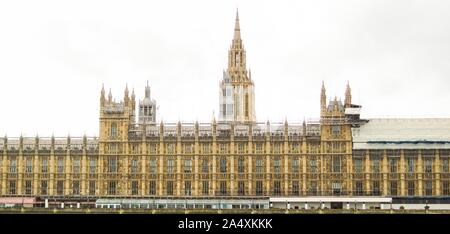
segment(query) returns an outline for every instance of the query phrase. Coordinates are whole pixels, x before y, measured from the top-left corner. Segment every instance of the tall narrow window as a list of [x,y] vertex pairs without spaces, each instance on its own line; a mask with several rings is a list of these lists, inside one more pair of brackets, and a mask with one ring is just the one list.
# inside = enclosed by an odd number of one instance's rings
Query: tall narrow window
[[310,159],[310,165],[311,173],[317,173],[317,160],[315,158],[311,158],[313,159]]
[[397,161],[399,161],[395,158],[391,158],[389,163],[390,165],[390,173],[397,173],[397,166],[398,168],[397,164],[398,165]]
[[238,162],[238,173],[244,173],[245,171],[245,166],[244,162],[245,162],[243,157],[239,157]]
[[132,195],[138,195],[139,188],[139,184],[138,181],[132,181],[131,185],[131,189]]
[[184,193],[186,196],[190,196],[191,194],[191,181],[185,181],[185,186]]
[[427,173],[432,173],[432,159],[430,158],[425,158],[424,163],[424,172]]
[[314,196],[318,195],[317,194],[317,183],[316,181],[312,181],[310,185],[310,194]]
[[274,195],[276,196],[280,196],[281,194],[281,183],[278,179],[277,181],[274,181]]
[[247,117],[248,119],[249,115],[249,97],[248,93],[246,94],[245,95],[245,117]]
[[362,158],[355,158],[354,161],[354,169],[355,173],[362,173],[363,169],[363,165],[362,161],[363,162]]
[[108,172],[110,173],[114,173],[118,172],[117,158],[115,157],[109,157],[108,160]]
[[167,195],[171,195],[175,194],[173,192],[173,188],[174,186],[173,181],[167,181],[166,184],[166,189]]
[[58,157],[57,166],[57,173],[61,173],[60,174],[64,172],[64,158],[62,157]]
[[43,195],[47,195],[48,191],[48,184],[46,180],[42,181],[41,182],[41,190],[40,194]]
[[415,162],[414,158],[410,157],[411,158],[407,158],[407,172],[410,173],[414,173],[415,169],[414,171],[415,167]]
[[108,184],[108,195],[116,195],[117,181],[109,181]]
[[408,196],[414,196],[415,192],[415,185],[414,181],[408,181],[407,186],[407,190]]
[[220,160],[220,173],[226,173],[227,171],[227,159],[225,157],[221,157]]
[[15,190],[17,190],[16,185],[17,187],[16,182],[15,180],[11,180],[10,182],[9,180],[9,194],[14,195],[16,195],[17,191]]
[[27,157],[26,160],[26,165],[25,172],[28,173],[32,173],[32,159],[31,157]]
[[168,159],[167,162],[167,173],[173,173],[174,171],[174,160],[172,159]]
[[149,184],[149,195],[156,195],[156,181],[150,181]]
[[28,195],[32,195],[32,181],[30,180],[26,180],[25,183],[25,194]]
[[207,173],[209,172],[209,168],[208,164],[209,164],[207,159],[203,159],[202,162],[202,173]]
[[96,159],[94,157],[90,157],[89,164],[89,173],[91,174],[95,174],[96,172]]
[[426,196],[430,196],[434,194],[432,194],[433,192],[433,181],[429,180],[426,180],[425,183],[425,194]]
[[96,181],[89,181],[89,195],[95,195],[96,191]]
[[117,123],[112,123],[111,126],[110,134],[111,138],[116,138],[118,134],[117,125]]
[[10,168],[9,172],[12,173],[17,173],[17,161],[16,157],[11,157],[10,162]]
[[137,158],[133,158],[132,160],[131,171],[132,174],[137,174],[139,171],[138,159]]
[[205,195],[209,195],[209,181],[202,181],[202,194]]
[[372,159],[372,173],[380,173],[380,160],[379,158],[376,158]]
[[398,184],[397,181],[390,181],[390,195],[393,196],[397,196],[398,191],[397,186],[398,188]]
[[274,162],[274,172],[275,174],[279,174],[281,171],[281,161],[280,157],[275,157]]
[[41,163],[41,172],[44,173],[48,173],[48,161],[47,157],[43,157]]
[[264,171],[263,164],[264,166],[263,159],[262,157],[258,157],[256,160],[256,173],[263,173]]
[[73,173],[80,173],[80,159],[79,157],[75,157],[73,160]]
[[184,173],[192,173],[192,160],[190,159],[185,159],[184,162]]
[[58,180],[57,183],[57,192],[56,190],[57,195],[63,195],[64,193],[64,181],[60,180]]
[[355,184],[355,195],[359,196],[363,195],[363,182],[361,181],[356,181]]
[[256,195],[263,195],[263,181],[258,180],[257,182],[256,180]]
[[78,181],[73,181],[72,184],[72,194],[75,195],[79,195],[80,193],[80,182]]
[[291,168],[291,172],[294,173],[298,173],[299,171],[299,160],[298,158],[294,158],[292,159]]
[[292,181],[292,195],[297,196],[301,195],[299,193],[299,181]]
[[156,174],[157,172],[157,163],[155,158],[151,158],[149,161],[149,170],[150,174]]
[[238,184],[238,195],[242,196],[245,195],[245,182],[243,181],[239,181]]
[[332,164],[333,172],[336,173],[340,173],[341,171],[341,157],[339,156],[332,156],[332,162],[333,166]]
[[222,111],[221,115],[223,116],[226,116],[226,104],[222,104],[221,113]]
[[380,182],[378,181],[373,181],[372,183],[372,187],[373,195],[378,196],[380,195]]
[[442,181],[442,195],[448,195],[446,196],[450,195],[450,181],[446,180]]
[[448,158],[444,158],[443,160],[442,158],[442,164],[441,162],[442,166],[442,172],[445,173],[449,173],[449,160]]
[[220,181],[220,187],[219,187],[220,189],[219,194],[222,195],[227,195],[227,181]]

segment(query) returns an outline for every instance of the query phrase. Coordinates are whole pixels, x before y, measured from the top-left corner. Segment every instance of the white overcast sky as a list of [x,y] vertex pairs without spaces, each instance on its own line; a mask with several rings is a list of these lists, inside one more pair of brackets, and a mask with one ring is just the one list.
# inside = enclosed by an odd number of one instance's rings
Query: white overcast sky
[[251,70],[255,85],[257,121],[279,122],[286,118],[291,122],[300,122],[305,118],[318,118],[321,81],[325,80],[328,97],[344,97],[345,84],[349,80],[353,91],[353,103],[363,104],[362,117],[450,117],[450,1],[377,0],[317,1],[236,1],[186,0],[174,1],[98,1],[94,0],[60,1],[32,1],[0,1],[0,135],[49,136],[65,136],[98,135],[99,98],[102,82],[107,91],[111,88],[115,99],[122,99],[125,85],[135,89],[137,99],[143,98],[147,79],[151,87],[151,94],[159,106],[158,121],[212,121],[213,111],[218,115],[219,85],[223,71],[227,66],[228,49],[232,41],[236,7],[239,7],[242,36],[247,53],[247,64]]

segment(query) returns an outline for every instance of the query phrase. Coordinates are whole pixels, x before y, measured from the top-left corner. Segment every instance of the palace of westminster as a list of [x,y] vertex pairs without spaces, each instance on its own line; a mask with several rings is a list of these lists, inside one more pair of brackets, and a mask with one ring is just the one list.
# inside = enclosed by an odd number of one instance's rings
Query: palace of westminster
[[99,137],[0,137],[0,197],[28,197],[79,201],[120,198],[126,199],[179,198],[185,199],[200,198],[242,199],[264,197],[298,198],[309,197],[444,197],[450,196],[450,118],[360,119],[361,106],[353,104],[350,87],[347,83],[344,102],[337,99],[327,99],[325,86],[322,82],[320,98],[320,120],[300,123],[261,123],[256,121],[255,110],[254,82],[246,66],[246,53],[241,38],[238,14],[236,17],[234,35],[228,54],[228,66],[220,83],[220,116],[209,123],[174,123],[156,122],[156,101],[151,99],[149,84],[145,88],[145,97],[137,103],[134,91],[130,94],[126,87],[122,101],[114,102],[110,90],[107,97],[103,86],[100,95]]

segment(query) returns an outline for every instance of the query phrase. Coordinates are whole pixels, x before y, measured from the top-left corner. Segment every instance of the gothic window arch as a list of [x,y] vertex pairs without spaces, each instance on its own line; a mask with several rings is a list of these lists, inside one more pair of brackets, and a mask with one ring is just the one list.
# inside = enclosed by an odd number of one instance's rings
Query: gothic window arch
[[112,123],[111,125],[110,134],[111,138],[113,138],[117,137],[118,134],[117,123]]

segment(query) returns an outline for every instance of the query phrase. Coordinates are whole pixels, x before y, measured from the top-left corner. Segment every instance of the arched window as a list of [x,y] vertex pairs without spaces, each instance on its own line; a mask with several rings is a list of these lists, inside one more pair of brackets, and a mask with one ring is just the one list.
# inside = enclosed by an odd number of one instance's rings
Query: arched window
[[245,95],[245,117],[249,117],[249,97],[248,93],[246,94]]
[[110,136],[113,138],[117,137],[117,125],[116,123],[112,123],[111,126]]

